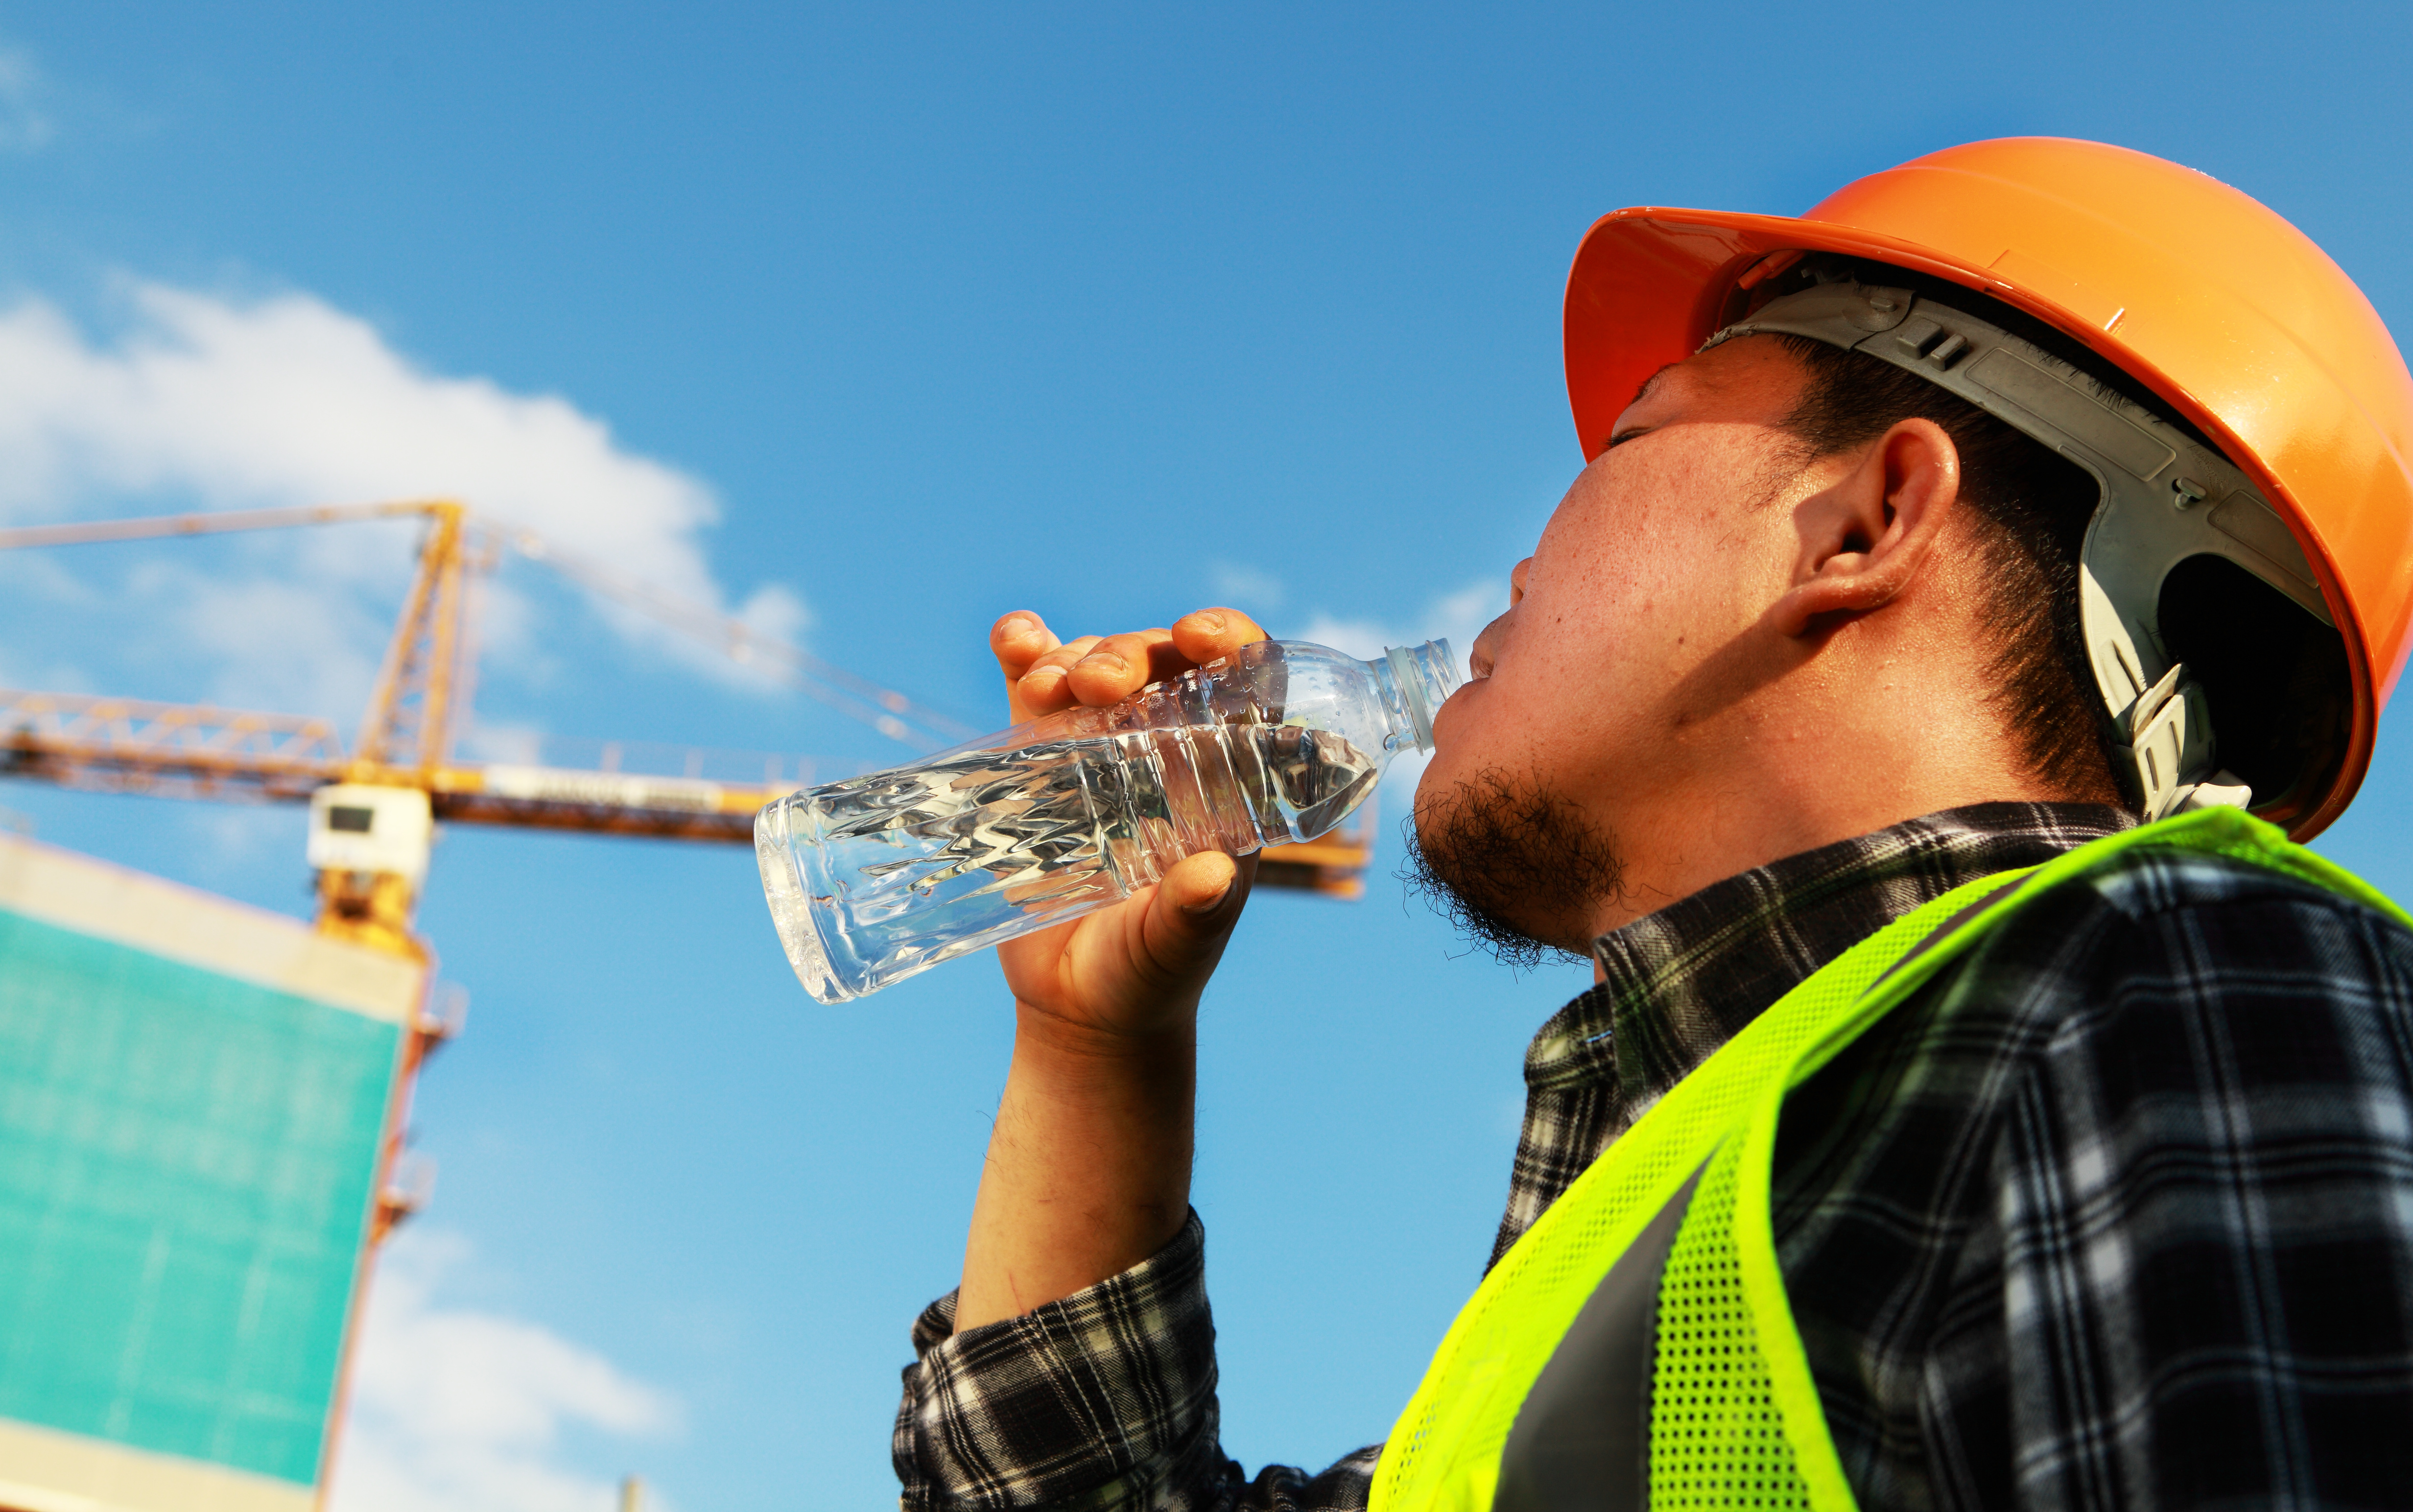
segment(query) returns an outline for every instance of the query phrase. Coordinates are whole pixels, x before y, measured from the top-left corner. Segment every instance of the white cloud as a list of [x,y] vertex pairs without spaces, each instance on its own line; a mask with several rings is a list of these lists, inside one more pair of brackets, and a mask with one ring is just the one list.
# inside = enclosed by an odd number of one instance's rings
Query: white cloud
[[1256,567],[1220,561],[1212,565],[1210,579],[1215,594],[1231,605],[1257,615],[1280,608],[1287,598],[1286,586],[1280,577]]
[[348,1422],[338,1450],[329,1512],[611,1512],[617,1478],[568,1464],[561,1441],[566,1427],[624,1439],[662,1434],[677,1426],[676,1403],[595,1353],[526,1320],[449,1305],[438,1297],[444,1276],[467,1259],[466,1241],[441,1232],[405,1230],[381,1256],[356,1353]]
[[134,577],[147,596],[172,606],[171,618],[187,649],[200,653],[223,668],[211,692],[229,702],[263,704],[273,709],[333,715],[346,738],[380,665],[380,644],[392,631],[379,610],[391,607],[362,595],[329,592],[324,578],[223,580],[200,574],[165,558],[145,563]]
[[[199,509],[458,497],[482,515],[526,527],[615,573],[716,610],[728,604],[700,541],[718,513],[711,490],[693,475],[623,448],[606,424],[559,396],[513,393],[488,379],[433,374],[394,349],[372,324],[304,293],[239,301],[148,282],[126,287],[124,329],[96,337],[40,298],[0,308],[0,517],[13,521]],[[296,711],[351,716],[363,705],[411,562],[411,527],[345,526],[246,538],[234,574],[205,579],[161,547],[148,583],[186,645],[219,658],[229,673],[215,697],[275,698]],[[491,648],[529,653],[530,617],[514,596],[493,585],[481,636]],[[756,590],[742,611],[759,628],[793,635],[810,619],[794,593],[774,585]],[[661,634],[621,612],[606,615],[633,639]],[[7,56],[0,52],[0,145],[7,141]],[[716,654],[680,650],[700,667],[733,672]]]
[[28,53],[18,48],[0,47],[0,152],[29,154],[48,143],[53,134],[53,125],[41,104],[45,92],[43,77]]
[[813,625],[811,611],[801,598],[782,585],[769,584],[757,588],[734,612],[733,616],[753,630],[770,639],[795,643]]

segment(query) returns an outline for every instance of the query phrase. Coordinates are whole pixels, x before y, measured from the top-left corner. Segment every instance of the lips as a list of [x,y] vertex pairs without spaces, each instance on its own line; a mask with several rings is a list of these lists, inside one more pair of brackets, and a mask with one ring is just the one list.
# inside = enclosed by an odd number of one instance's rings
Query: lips
[[1432,714],[1431,721],[1436,753],[1450,742],[1449,729],[1456,722],[1453,714],[1463,710],[1467,700],[1472,696],[1476,696],[1484,674],[1476,674],[1474,679],[1459,685]]
[[1503,615],[1492,620],[1477,637],[1470,651],[1468,665],[1470,682],[1488,679],[1495,669],[1499,653],[1503,648],[1507,636],[1501,627],[1507,616]]

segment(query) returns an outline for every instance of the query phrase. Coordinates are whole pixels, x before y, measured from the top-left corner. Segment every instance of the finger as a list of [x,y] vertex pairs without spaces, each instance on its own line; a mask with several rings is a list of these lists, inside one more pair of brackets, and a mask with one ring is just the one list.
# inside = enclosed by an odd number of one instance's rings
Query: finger
[[1174,646],[1192,664],[1201,665],[1227,655],[1246,645],[1267,639],[1266,632],[1249,616],[1230,608],[1213,608],[1193,613],[1176,621],[1171,630]]
[[1061,644],[1036,613],[1014,610],[995,622],[990,634],[990,647],[1009,686],[1020,679],[1038,658]]
[[[1158,678],[1160,652],[1177,662],[1169,630],[1160,628],[1111,636],[1097,644],[1069,670],[1068,678],[1073,696],[1086,705],[1102,706],[1118,703]],[[1180,662],[1162,674],[1171,676],[1188,666]]]
[[1085,636],[1058,645],[1038,657],[1012,688],[1016,720],[1034,718],[1073,705],[1076,702],[1066,678],[1070,669],[1101,642],[1100,636]]
[[1164,874],[1142,926],[1141,946],[1147,968],[1168,986],[1192,985],[1211,971],[1243,910],[1257,861],[1254,855],[1237,860],[1220,852],[1204,852],[1186,858]]
[[1000,617],[991,628],[990,645],[1007,686],[1009,704],[1009,723],[1019,724],[1032,717],[1019,685],[1036,660],[1061,644],[1038,615],[1028,611],[1014,611]]

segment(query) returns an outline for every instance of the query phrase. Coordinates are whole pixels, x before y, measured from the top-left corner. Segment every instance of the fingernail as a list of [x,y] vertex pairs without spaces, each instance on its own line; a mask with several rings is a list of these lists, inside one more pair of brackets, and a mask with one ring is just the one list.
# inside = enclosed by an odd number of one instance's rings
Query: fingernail
[[1129,671],[1128,664],[1124,658],[1115,653],[1097,653],[1084,660],[1102,670],[1120,673]]
[[1221,907],[1230,895],[1236,877],[1236,873],[1227,877],[1223,886],[1208,897],[1184,905],[1184,912],[1193,915],[1208,914]]
[[1221,615],[1210,613],[1203,613],[1196,617],[1197,627],[1208,633],[1221,632],[1225,627],[1225,621]]

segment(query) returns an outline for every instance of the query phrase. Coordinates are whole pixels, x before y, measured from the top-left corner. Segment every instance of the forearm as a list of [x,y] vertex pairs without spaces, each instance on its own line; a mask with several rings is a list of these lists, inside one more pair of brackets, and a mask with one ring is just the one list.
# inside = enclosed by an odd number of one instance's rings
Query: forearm
[[955,1327],[960,1331],[1021,1314],[1116,1275],[1156,1253],[1180,1231],[1188,1209],[1193,1135],[1195,1021],[1190,1013],[1146,1035],[1068,1030],[1060,1021],[1019,1008],[1014,1051],[973,1210]]

